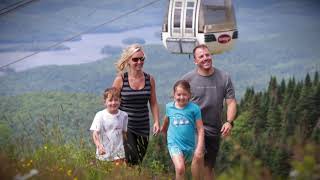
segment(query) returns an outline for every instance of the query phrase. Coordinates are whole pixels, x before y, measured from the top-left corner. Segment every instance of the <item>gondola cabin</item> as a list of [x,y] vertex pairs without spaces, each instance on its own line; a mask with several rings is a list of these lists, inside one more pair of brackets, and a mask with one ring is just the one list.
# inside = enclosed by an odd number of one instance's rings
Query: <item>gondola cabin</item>
[[199,44],[206,44],[212,54],[218,54],[231,49],[235,41],[238,37],[235,15],[233,5],[231,0],[169,0],[167,11],[165,15],[162,30],[162,41],[165,47],[172,53],[192,53],[194,47]]

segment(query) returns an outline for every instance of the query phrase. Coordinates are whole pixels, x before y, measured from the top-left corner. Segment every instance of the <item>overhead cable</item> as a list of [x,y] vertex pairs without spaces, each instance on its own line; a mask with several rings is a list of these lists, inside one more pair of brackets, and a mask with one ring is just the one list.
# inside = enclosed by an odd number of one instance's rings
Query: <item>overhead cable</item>
[[[54,44],[49,46],[45,48],[47,50],[60,45],[64,43],[65,42],[70,41],[82,35],[95,30],[105,25],[115,21],[121,18],[138,11],[141,9],[142,9],[156,3],[157,2],[161,0],[154,0],[139,7],[124,13],[105,22],[94,27],[88,29],[84,31],[72,36]],[[44,50],[40,51],[40,50],[13,61],[0,67],[0,70],[5,68],[11,65],[22,61],[43,51]]]
[[19,1],[10,5],[9,5],[6,7],[1,9],[0,12],[0,16],[4,14],[8,13],[16,9],[26,5],[34,1],[37,1],[35,0],[22,0],[20,1]]

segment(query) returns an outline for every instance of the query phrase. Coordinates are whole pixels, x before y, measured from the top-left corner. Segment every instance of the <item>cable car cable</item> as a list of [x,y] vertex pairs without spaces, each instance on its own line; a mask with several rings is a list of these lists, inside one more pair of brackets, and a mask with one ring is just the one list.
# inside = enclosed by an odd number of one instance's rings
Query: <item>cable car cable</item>
[[10,5],[9,5],[6,7],[1,9],[0,12],[0,16],[4,14],[8,13],[19,8],[28,4],[34,1],[37,1],[35,0],[22,0],[20,1],[19,1]]
[[[105,22],[94,27],[88,29],[75,35],[65,39],[52,45],[45,48],[43,49],[47,50],[62,44],[65,42],[69,41],[84,34],[97,29],[105,25],[115,21],[119,19],[135,12],[151,5],[161,0],[154,0],[142,6],[127,12],[111,19]],[[11,62],[2,66],[0,66],[0,70],[5,68],[11,65],[22,61],[43,51],[42,49],[41,51],[37,51],[35,52],[18,59]]]

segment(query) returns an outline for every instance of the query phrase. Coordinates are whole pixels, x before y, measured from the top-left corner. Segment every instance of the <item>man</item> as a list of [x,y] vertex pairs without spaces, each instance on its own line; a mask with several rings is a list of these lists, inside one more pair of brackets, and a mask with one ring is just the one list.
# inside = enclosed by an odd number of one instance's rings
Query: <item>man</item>
[[[229,75],[225,72],[213,67],[212,61],[212,57],[206,45],[202,44],[195,47],[193,51],[194,58],[194,62],[197,66],[196,69],[184,75],[182,78],[186,80],[190,83],[192,95],[191,100],[200,106],[205,130],[205,144],[204,167],[204,179],[214,179],[214,167],[219,148],[220,140],[220,136],[225,137],[230,134],[236,114],[236,109],[237,103],[235,97],[235,92]],[[222,122],[223,103],[226,102],[227,108],[227,122]]]

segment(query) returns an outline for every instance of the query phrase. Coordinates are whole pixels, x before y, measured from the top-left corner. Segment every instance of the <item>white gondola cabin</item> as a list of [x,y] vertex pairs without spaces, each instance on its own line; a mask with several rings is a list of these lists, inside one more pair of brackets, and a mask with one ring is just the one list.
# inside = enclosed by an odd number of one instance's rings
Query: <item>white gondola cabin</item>
[[235,41],[238,37],[238,33],[236,25],[236,22],[233,5],[231,0],[169,0],[167,12],[164,19],[161,38],[164,45],[171,53],[192,53],[194,47],[199,44],[206,44],[212,54],[218,54],[231,49]]

